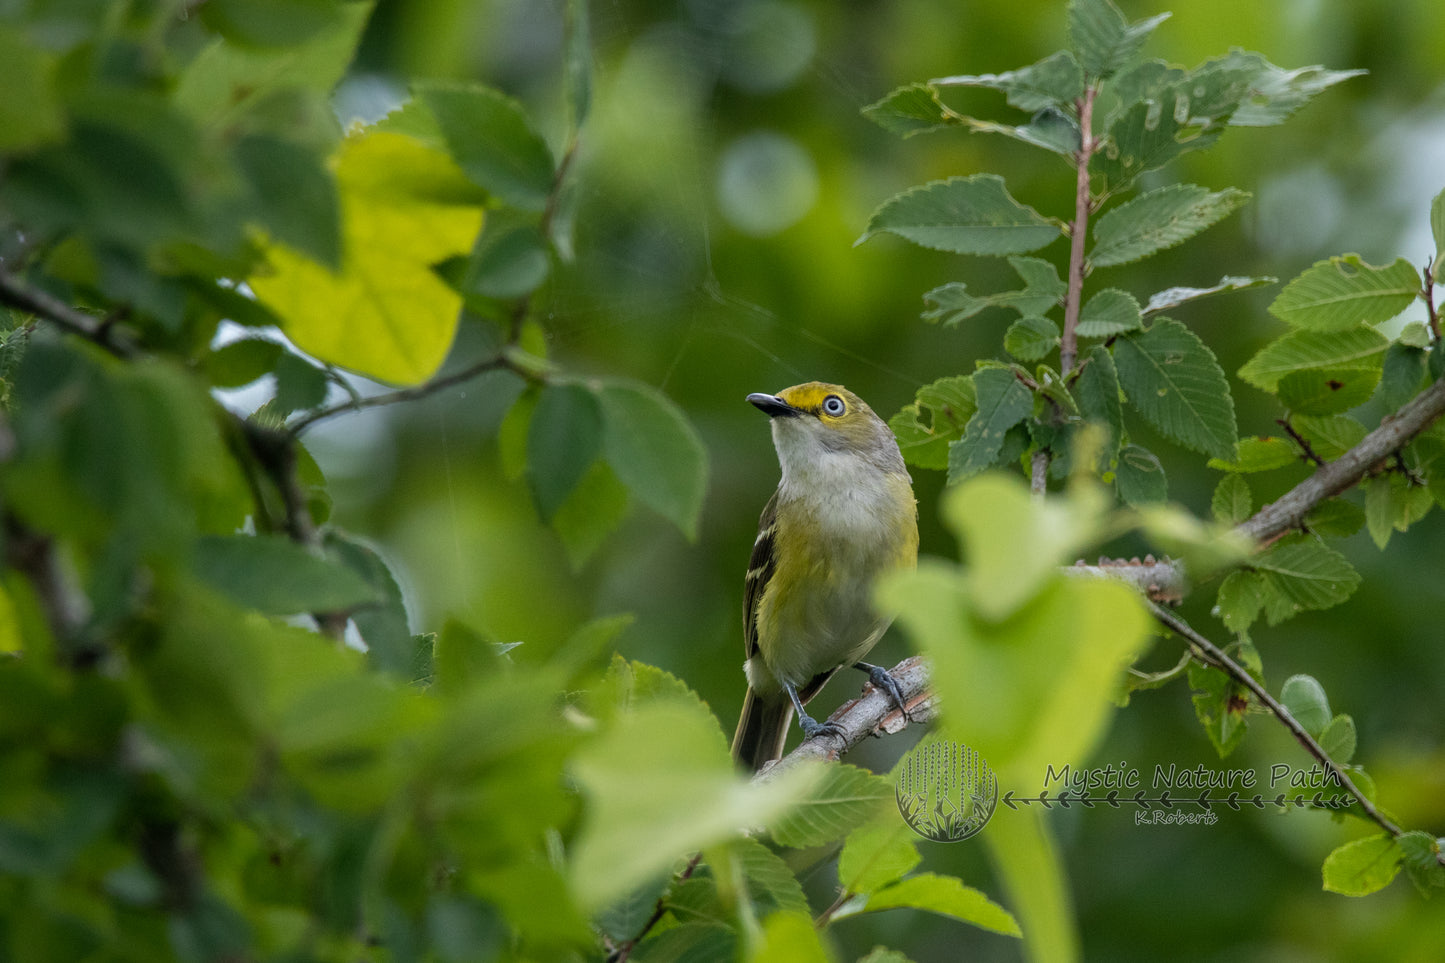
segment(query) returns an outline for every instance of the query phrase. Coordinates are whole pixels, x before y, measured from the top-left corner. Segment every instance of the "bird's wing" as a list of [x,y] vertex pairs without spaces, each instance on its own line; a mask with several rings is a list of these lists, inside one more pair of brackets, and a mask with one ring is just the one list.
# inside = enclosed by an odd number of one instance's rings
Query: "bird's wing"
[[757,615],[759,605],[766,587],[776,570],[776,549],[777,493],[775,492],[766,505],[760,518],[759,529],[754,545],[745,579],[744,612],[745,650],[747,658],[751,658],[758,653],[758,638]]

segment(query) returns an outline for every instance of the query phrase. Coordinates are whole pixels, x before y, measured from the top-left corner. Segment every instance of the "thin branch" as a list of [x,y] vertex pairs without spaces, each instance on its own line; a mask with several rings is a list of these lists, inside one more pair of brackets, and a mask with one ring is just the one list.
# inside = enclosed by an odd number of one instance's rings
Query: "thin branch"
[[1441,330],[1439,314],[1434,299],[1434,290],[1435,278],[1433,272],[1433,262],[1426,262],[1423,271],[1423,285],[1420,295],[1426,306],[1428,323],[1433,339],[1438,342],[1441,337]]
[[[661,919],[666,909],[665,896],[659,897],[651,915],[635,935],[615,948],[607,957],[608,963],[626,963],[636,946]],[[700,852],[693,856],[686,866],[675,879],[673,885],[685,881],[693,874],[702,857]]]
[[299,437],[302,433],[321,421],[340,415],[365,409],[420,399],[471,380],[487,372],[498,370],[519,371],[506,356],[500,354],[482,360],[449,375],[437,378],[420,385],[314,410],[288,425],[286,431],[292,439]]
[[1031,493],[1037,498],[1041,498],[1046,494],[1047,486],[1047,478],[1051,457],[1050,449],[1042,447],[1033,452],[1031,460]]
[[1354,486],[1382,461],[1406,445],[1445,413],[1445,378],[1423,390],[1337,459],[1322,466],[1309,477],[1237,527],[1235,531],[1256,541],[1265,542],[1300,526],[1306,514],[1322,501]]
[[1152,555],[1146,555],[1142,560],[1136,556],[1128,560],[1100,558],[1095,566],[1086,565],[1082,560],[1060,570],[1066,575],[1118,579],[1130,584],[1155,603],[1176,604],[1182,601],[1189,588],[1182,564],[1169,558],[1157,559]]
[[1306,458],[1316,466],[1323,466],[1325,462],[1313,449],[1309,441],[1298,432],[1287,418],[1278,418],[1275,423],[1283,428],[1290,437],[1302,451]]
[[[1375,807],[1353,782],[1349,776],[1292,715],[1287,708],[1272,696],[1264,686],[1220,648],[1170,611],[1152,603],[1149,608],[1156,619],[1186,640],[1190,646],[1207,657],[1234,681],[1243,686],[1284,725],[1309,754],[1336,779],[1341,788],[1355,799],[1364,814],[1392,837],[1399,838],[1404,831]],[[1439,853],[1436,859],[1445,866],[1445,853]]]
[[1092,118],[1097,89],[1090,85],[1078,101],[1080,133],[1081,137],[1079,150],[1075,156],[1076,168],[1075,216],[1070,226],[1070,251],[1067,287],[1064,309],[1064,323],[1060,348],[1061,374],[1066,380],[1073,369],[1077,356],[1077,325],[1079,321],[1085,268],[1085,251],[1086,235],[1091,208],[1089,165],[1097,145],[1092,132]]
[[86,313],[38,288],[28,284],[6,271],[0,271],[0,302],[46,319],[56,326],[93,342],[120,357],[133,357],[139,350],[128,338],[124,337],[114,323],[115,318],[102,319]]

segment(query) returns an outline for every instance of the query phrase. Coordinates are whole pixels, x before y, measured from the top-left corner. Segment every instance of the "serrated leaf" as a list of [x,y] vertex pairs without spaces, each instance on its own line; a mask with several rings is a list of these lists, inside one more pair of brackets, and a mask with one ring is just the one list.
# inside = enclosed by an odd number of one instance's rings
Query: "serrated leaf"
[[952,325],[973,316],[990,307],[1012,308],[1022,316],[1039,315],[1056,306],[1067,289],[1051,262],[1040,259],[1025,257],[1009,257],[1009,263],[1026,283],[1023,289],[976,297],[968,293],[963,282],[952,282],[933,289],[924,295],[925,302],[933,306],[922,314],[923,320]]
[[1229,631],[1238,635],[1246,632],[1262,612],[1268,587],[1262,574],[1254,571],[1240,570],[1229,574],[1220,585],[1216,600],[1217,613]]
[[992,932],[1018,937],[1023,935],[1014,917],[979,890],[966,886],[956,878],[927,873],[922,873],[907,878],[870,896],[863,911],[872,912],[895,908],[920,909],[954,918]]
[[1239,474],[1230,474],[1223,477],[1215,489],[1211,501],[1211,511],[1214,518],[1223,524],[1236,525],[1248,518],[1253,510],[1252,496],[1247,482]]
[[1246,731],[1248,703],[1245,690],[1220,670],[1200,664],[1192,664],[1187,672],[1192,693],[1191,700],[1197,717],[1207,736],[1221,758],[1226,757],[1240,744]]
[[1236,453],[1236,430],[1234,409],[1227,381],[1212,353],[1192,331],[1175,321],[1160,318],[1145,332],[1122,337],[1115,345],[1115,360],[1121,384],[1131,403],[1152,426],[1177,443],[1215,457],[1232,460]]
[[[918,390],[915,402],[903,408],[889,420],[889,426],[894,432],[905,460],[911,465],[940,471],[948,467],[949,447],[952,442],[962,438],[966,427],[977,407],[972,376],[954,376],[941,379]],[[923,416],[925,410],[928,416],[926,425]]]
[[1165,13],[1131,24],[1110,0],[1074,0],[1069,7],[1069,33],[1071,45],[1086,76],[1090,78],[1106,78],[1125,65],[1136,55],[1150,33],[1171,14]]
[[1309,512],[1304,519],[1304,526],[1307,531],[1326,537],[1348,537],[1359,531],[1366,521],[1364,511],[1356,505],[1341,498],[1332,498],[1322,502]]
[[949,446],[948,479],[951,484],[978,473],[992,465],[997,458],[1008,430],[1021,421],[1031,412],[1033,400],[1031,392],[1008,369],[984,368],[973,374],[977,408],[967,424],[963,438]]
[[1022,361],[1038,361],[1048,355],[1059,343],[1060,335],[1058,326],[1048,318],[1034,316],[1017,319],[1006,331],[1004,338],[1004,348],[1009,354]]
[[239,604],[272,615],[345,611],[377,600],[377,592],[361,576],[334,561],[314,555],[295,543],[281,536],[259,535],[255,536],[205,536],[197,541],[192,565],[196,575],[200,580]]
[[1393,531],[1405,532],[1411,524],[1425,516],[1434,503],[1428,487],[1415,485],[1401,475],[1392,473],[1372,478],[1366,488],[1366,520],[1372,539],[1382,551],[1386,545]]
[[1271,470],[1292,464],[1299,460],[1300,454],[1291,442],[1282,438],[1269,436],[1263,437],[1249,436],[1239,440],[1237,444],[1237,457],[1233,460],[1211,458],[1207,464],[1207,468],[1238,473],[1254,473]]
[[596,459],[602,447],[602,409],[596,395],[581,384],[550,384],[543,389],[531,417],[527,440],[527,475],[539,514],[544,521],[549,521]]
[[1281,377],[1276,388],[1276,394],[1282,404],[1292,412],[1307,415],[1328,415],[1343,412],[1362,404],[1372,396],[1381,378],[1380,367],[1369,366],[1358,368],[1337,368],[1315,369],[1292,372]]
[[757,910],[808,913],[808,902],[798,879],[784,860],[756,839],[742,838],[728,843],[731,857],[747,879],[749,893]]
[[1321,416],[1296,415],[1290,421],[1297,432],[1308,441],[1315,454],[1326,460],[1334,460],[1361,441],[1367,432],[1365,426],[1353,418],[1341,415]]
[[416,85],[415,93],[435,117],[453,158],[472,181],[513,206],[527,210],[542,211],[553,188],[554,166],[551,152],[519,103],[491,88],[476,84],[429,80]]
[[[810,914],[806,912],[776,912],[763,921],[760,937],[748,956],[749,963],[831,963],[830,956],[823,946],[820,934],[813,924]],[[696,959],[692,954],[685,959],[691,963]]]
[[879,101],[862,108],[863,115],[885,129],[905,138],[959,124],[959,119],[939,101],[937,90],[930,84],[915,83],[895,89]]
[[1107,338],[1139,329],[1142,323],[1139,305],[1132,295],[1119,289],[1107,288],[1098,292],[1083,306],[1075,331],[1080,337]]
[[1389,884],[1401,870],[1403,853],[1389,834],[1379,834],[1350,842],[1338,847],[1329,854],[1322,867],[1323,885],[1324,890],[1350,896],[1365,896],[1380,890]]
[[1061,234],[1059,226],[1011,198],[1001,177],[990,174],[980,174],[969,177],[954,177],[908,190],[884,202],[871,217],[868,228],[856,243],[861,243],[881,232],[892,233],[925,247],[957,253],[996,256],[1031,252],[1055,240]]
[[864,895],[871,894],[897,880],[915,868],[921,860],[914,841],[916,837],[905,822],[891,812],[882,818],[865,825],[849,834],[839,855],[838,866],[839,881],[846,892]]
[[1085,417],[1106,427],[1110,433],[1100,460],[1105,465],[1112,461],[1124,436],[1122,408],[1118,378],[1111,352],[1102,345],[1096,345],[1089,353],[1078,380],[1076,388],[1080,410]]
[[1072,108],[1074,101],[1083,93],[1083,78],[1080,66],[1073,54],[1067,51],[1059,51],[1043,60],[1024,68],[999,74],[960,75],[934,79],[929,84],[940,86],[977,86],[998,90],[1005,93],[1007,102],[1018,109],[1031,113],[1050,107]]
[[1366,74],[1364,70],[1331,71],[1317,65],[1288,70],[1266,62],[1253,79],[1251,97],[1243,102],[1229,119],[1230,125],[1255,127],[1276,125],[1287,119],[1317,94],[1347,79]]
[[1142,313],[1147,317],[1170,310],[1184,304],[1218,294],[1248,289],[1277,283],[1277,278],[1265,276],[1252,277],[1226,276],[1217,284],[1207,288],[1177,287],[1166,289],[1151,296]]
[[1161,91],[1155,99],[1137,103],[1122,111],[1111,121],[1092,170],[1099,175],[1102,189],[1115,193],[1125,188],[1141,174],[1160,167],[1187,151],[1205,149],[1217,141],[1224,127],[1222,120],[1200,127],[1180,118],[1181,109],[1187,111],[1188,96],[1180,90]]
[[654,388],[637,382],[606,382],[598,392],[604,416],[603,446],[606,459],[619,480],[643,502],[674,523],[689,538],[695,538],[708,475],[707,451],[696,431],[672,401]]
[[822,767],[823,775],[813,785],[811,792],[769,823],[772,838],[781,845],[792,847],[820,846],[834,842],[875,817],[886,805],[894,802],[894,790],[887,780],[854,766],[838,763]]
[[1427,369],[1428,353],[1420,347],[1398,342],[1389,346],[1384,357],[1378,392],[1379,402],[1392,411],[1402,406],[1424,388]]
[[1312,736],[1319,737],[1331,720],[1331,714],[1327,695],[1318,681],[1309,675],[1297,674],[1287,679],[1281,687],[1280,701],[1300,725]]
[[1366,324],[1377,324],[1397,315],[1411,304],[1420,290],[1419,274],[1407,259],[1400,258],[1388,266],[1376,267],[1368,264],[1354,253],[1319,261],[1289,283],[1269,307],[1270,313],[1296,328],[1317,331],[1344,331]]
[[1231,188],[1216,193],[1196,185],[1171,185],[1139,196],[1105,214],[1096,221],[1094,229],[1094,246],[1087,258],[1096,267],[1117,265],[1139,260],[1181,243],[1211,226],[1241,206],[1251,196],[1246,192]]
[[1266,574],[1269,585],[1290,602],[1293,608],[1282,607],[1274,611],[1269,623],[1276,624],[1295,611],[1326,609],[1345,601],[1359,584],[1360,577],[1343,555],[1314,538],[1298,536],[1281,540],[1257,556],[1251,563],[1255,569]]
[[1319,735],[1320,746],[1329,757],[1339,764],[1348,763],[1356,751],[1357,741],[1356,727],[1351,716],[1344,714],[1335,716]]
[[1335,332],[1293,331],[1267,345],[1239,370],[1239,376],[1250,384],[1269,392],[1274,392],[1282,378],[1291,373],[1306,369],[1364,368],[1382,365],[1384,353],[1390,342],[1374,328],[1357,328],[1352,330]]
[[1120,498],[1131,507],[1162,502],[1167,498],[1167,479],[1158,458],[1151,452],[1137,445],[1127,445],[1119,452],[1116,473],[1116,484]]

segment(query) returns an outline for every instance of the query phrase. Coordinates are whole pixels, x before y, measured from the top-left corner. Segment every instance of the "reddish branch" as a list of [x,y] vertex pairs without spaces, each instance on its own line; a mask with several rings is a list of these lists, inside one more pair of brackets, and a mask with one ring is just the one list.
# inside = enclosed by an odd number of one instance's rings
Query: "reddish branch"
[[1078,101],[1080,140],[1080,148],[1075,156],[1076,180],[1075,215],[1070,227],[1070,252],[1066,298],[1064,306],[1064,322],[1060,350],[1061,373],[1066,380],[1073,369],[1077,355],[1077,338],[1076,329],[1079,321],[1086,262],[1085,255],[1086,233],[1092,208],[1089,167],[1092,156],[1098,146],[1092,132],[1092,118],[1097,89],[1090,85]]

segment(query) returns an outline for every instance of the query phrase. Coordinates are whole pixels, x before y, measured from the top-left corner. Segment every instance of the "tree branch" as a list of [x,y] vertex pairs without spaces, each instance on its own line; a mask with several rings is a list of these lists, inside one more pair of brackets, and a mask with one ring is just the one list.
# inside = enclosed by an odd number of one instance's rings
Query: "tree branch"
[[1182,564],[1168,558],[1157,561],[1153,555],[1146,555],[1142,561],[1137,556],[1127,560],[1100,557],[1097,565],[1089,566],[1082,560],[1060,570],[1066,575],[1119,579],[1130,584],[1153,603],[1176,604],[1182,601],[1188,588]]
[[120,357],[132,357],[140,352],[129,338],[122,336],[119,330],[109,319],[101,319],[84,312],[38,288],[29,285],[7,271],[0,271],[0,302],[34,315],[44,318],[62,329],[91,341]]
[[1422,391],[1337,459],[1324,465],[1301,483],[1236,527],[1235,531],[1257,541],[1266,542],[1300,526],[1306,514],[1321,502],[1350,488],[1364,478],[1378,463],[1403,447],[1445,413],[1445,379],[1441,379]]
[[437,378],[420,385],[382,394],[350,401],[312,411],[288,425],[286,430],[293,439],[317,423],[339,415],[365,409],[420,399],[471,380],[487,372],[498,370],[509,370],[523,374],[505,355],[499,354],[482,360],[449,375]]
[[1073,369],[1077,356],[1077,325],[1079,321],[1085,268],[1085,249],[1087,228],[1092,206],[1090,191],[1089,163],[1097,146],[1092,133],[1092,118],[1097,89],[1091,84],[1078,101],[1079,121],[1081,139],[1079,150],[1074,158],[1076,163],[1076,189],[1074,218],[1070,226],[1070,251],[1067,286],[1064,308],[1064,322],[1060,347],[1061,374],[1066,380]]

